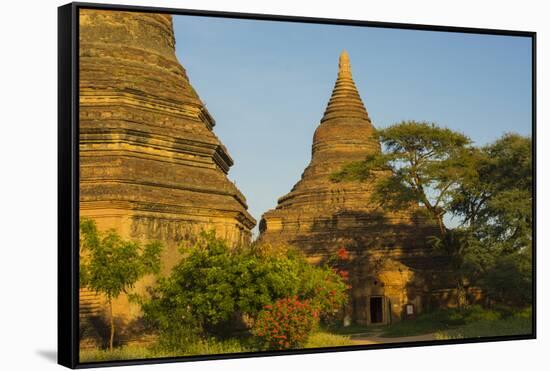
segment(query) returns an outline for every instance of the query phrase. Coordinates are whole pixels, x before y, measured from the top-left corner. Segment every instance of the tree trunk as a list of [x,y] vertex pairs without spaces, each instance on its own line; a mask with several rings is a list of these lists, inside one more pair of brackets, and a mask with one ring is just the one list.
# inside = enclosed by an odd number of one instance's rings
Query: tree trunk
[[462,284],[462,278],[458,278],[460,279],[457,282],[457,305],[458,309],[462,309],[465,306],[466,302],[466,295],[464,287]]
[[110,331],[109,348],[111,352],[113,349],[114,338],[115,332],[115,327],[113,314],[113,310],[112,299],[110,298],[108,299],[110,311]]
[[444,241],[446,236],[447,230],[445,226],[443,221],[443,217],[439,215],[436,216],[436,217],[438,225],[440,232],[441,237]]

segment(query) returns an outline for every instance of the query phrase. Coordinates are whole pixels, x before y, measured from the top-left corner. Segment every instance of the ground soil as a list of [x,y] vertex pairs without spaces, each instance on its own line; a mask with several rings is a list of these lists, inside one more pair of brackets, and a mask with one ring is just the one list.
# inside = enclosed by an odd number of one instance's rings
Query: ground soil
[[373,332],[362,334],[355,334],[351,335],[351,341],[356,345],[366,345],[375,344],[394,343],[408,342],[423,341],[427,341],[436,340],[434,333],[425,334],[413,336],[393,337],[385,337],[381,336],[383,332],[380,328],[380,330],[374,330]]

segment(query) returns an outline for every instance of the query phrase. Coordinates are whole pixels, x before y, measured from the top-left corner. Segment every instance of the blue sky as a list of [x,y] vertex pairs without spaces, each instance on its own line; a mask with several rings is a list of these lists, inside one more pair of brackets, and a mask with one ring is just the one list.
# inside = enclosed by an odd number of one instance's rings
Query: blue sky
[[226,146],[235,163],[228,175],[246,196],[251,214],[259,221],[262,213],[276,206],[277,199],[289,192],[310,160],[312,137],[326,106],[336,78],[339,53],[344,49],[349,52],[354,79],[374,125],[380,128],[405,119],[431,121],[466,134],[477,144],[489,143],[509,131],[531,136],[531,39],[523,37],[485,35],[361,27],[228,19],[190,16],[174,16],[177,57],[186,69],[191,82],[216,121],[215,133]]

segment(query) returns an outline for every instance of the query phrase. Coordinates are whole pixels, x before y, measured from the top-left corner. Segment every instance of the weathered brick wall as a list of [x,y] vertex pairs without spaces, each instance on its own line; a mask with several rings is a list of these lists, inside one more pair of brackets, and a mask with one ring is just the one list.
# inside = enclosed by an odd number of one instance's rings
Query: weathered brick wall
[[[245,198],[226,175],[234,161],[214,133],[215,122],[191,85],[185,70],[176,58],[174,36],[171,16],[160,14],[80,9],[80,215],[96,220],[100,230],[115,228],[123,237],[138,240],[160,240],[167,246],[161,258],[165,274],[179,258],[177,247],[204,229],[215,229],[218,235],[235,244],[248,242],[256,222],[248,212]],[[122,295],[114,304],[115,317],[123,329],[140,315],[139,308]],[[101,312],[100,300],[87,292],[82,292],[81,298],[82,316],[88,317],[86,308],[95,308],[95,313]],[[147,277],[136,285],[136,292],[144,292],[146,286],[152,284],[152,277]]]

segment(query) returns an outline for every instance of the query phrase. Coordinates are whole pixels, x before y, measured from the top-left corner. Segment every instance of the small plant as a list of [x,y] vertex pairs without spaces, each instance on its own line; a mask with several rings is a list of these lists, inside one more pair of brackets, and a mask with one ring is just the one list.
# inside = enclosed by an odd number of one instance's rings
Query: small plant
[[162,244],[158,242],[152,242],[143,246],[137,242],[123,240],[113,229],[103,233],[99,232],[94,221],[89,219],[81,219],[80,224],[80,269],[79,273],[80,287],[84,287],[106,296],[110,314],[110,325],[109,348],[112,352],[115,333],[115,326],[112,301],[122,293],[128,294],[140,278],[151,273],[158,273],[160,269],[160,253],[162,249]]
[[255,322],[252,333],[262,340],[267,348],[277,350],[299,348],[303,347],[307,343],[309,335],[318,323],[318,312],[310,305],[309,301],[305,300],[301,301],[296,297],[291,298],[278,299],[273,305],[266,305],[259,315]]

